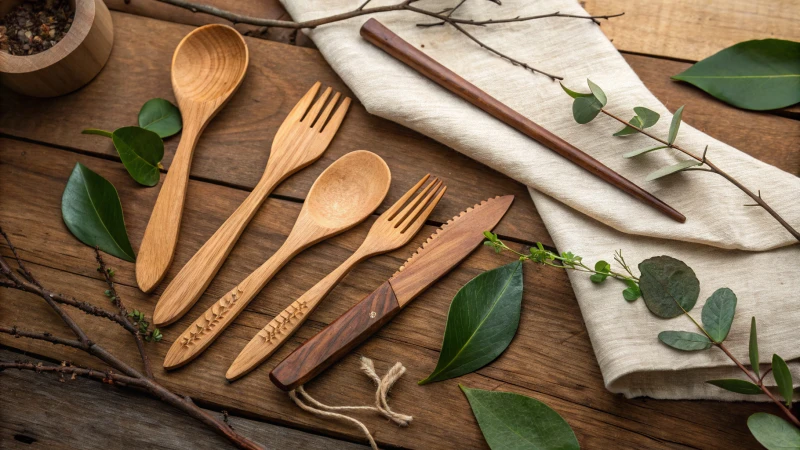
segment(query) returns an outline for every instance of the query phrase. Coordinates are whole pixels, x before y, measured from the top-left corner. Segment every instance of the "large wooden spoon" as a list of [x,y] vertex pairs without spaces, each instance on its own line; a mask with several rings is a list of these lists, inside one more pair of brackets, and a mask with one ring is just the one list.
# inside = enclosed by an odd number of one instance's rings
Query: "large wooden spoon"
[[176,48],[172,63],[172,85],[183,119],[182,137],[160,192],[143,237],[136,263],[136,277],[138,285],[143,292],[150,292],[163,278],[172,261],[178,237],[189,174],[194,149],[201,133],[209,122],[231,97],[241,83],[249,62],[248,49],[240,33],[231,27],[216,24],[201,27],[186,35]]
[[244,309],[247,305],[285,264],[302,250],[322,240],[347,230],[364,220],[380,205],[388,191],[391,181],[390,170],[382,158],[370,152],[362,150],[349,153],[337,160],[320,175],[311,188],[293,228],[283,245],[261,266],[214,304],[185,330],[175,341],[165,357],[164,367],[168,369],[177,368],[191,361],[210,345],[213,341]]

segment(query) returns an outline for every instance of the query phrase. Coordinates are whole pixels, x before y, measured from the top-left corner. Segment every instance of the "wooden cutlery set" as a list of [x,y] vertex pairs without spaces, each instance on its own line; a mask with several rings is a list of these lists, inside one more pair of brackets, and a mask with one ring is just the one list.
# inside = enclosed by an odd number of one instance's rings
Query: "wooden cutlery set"
[[[244,76],[249,58],[247,47],[238,32],[226,26],[211,25],[197,29],[185,37],[176,50],[172,69],[173,88],[184,119],[184,132],[143,237],[136,268],[137,283],[143,291],[150,292],[160,282],[171,264],[177,241],[193,150],[203,129],[237,89]],[[314,181],[292,230],[281,247],[269,259],[205,311],[175,341],[165,357],[164,368],[171,369],[186,365],[207,348],[237,317],[287,262],[309,246],[352,228],[370,216],[382,204],[391,184],[391,172],[382,158],[368,151],[360,150],[346,154],[332,164]],[[459,215],[435,233],[389,280],[279,364],[269,376],[277,386],[288,391],[308,381],[383,325],[399,310],[456,265],[483,241],[483,231],[492,229],[511,205],[512,195],[488,200]],[[296,104],[275,134],[265,172],[253,191],[171,281],[157,303],[153,317],[154,324],[161,327],[174,323],[192,308],[213,279],[255,213],[275,187],[286,178],[320,158],[339,129],[351,102],[328,88],[314,101],[321,87],[318,81]],[[416,235],[447,190],[442,181],[427,174],[376,220],[361,245],[348,259],[280,313],[252,338],[232,363],[225,378],[237,380],[266,360],[297,330],[339,281],[358,263],[370,257],[403,247]]]

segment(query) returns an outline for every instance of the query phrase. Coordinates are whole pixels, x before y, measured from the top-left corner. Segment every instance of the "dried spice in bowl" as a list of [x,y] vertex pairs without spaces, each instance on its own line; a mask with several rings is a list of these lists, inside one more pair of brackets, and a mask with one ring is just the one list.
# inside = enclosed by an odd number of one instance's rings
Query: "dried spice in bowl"
[[17,56],[31,55],[42,52],[56,45],[67,33],[71,27],[73,21],[75,10],[70,0],[26,0],[6,14],[0,21],[0,51]]

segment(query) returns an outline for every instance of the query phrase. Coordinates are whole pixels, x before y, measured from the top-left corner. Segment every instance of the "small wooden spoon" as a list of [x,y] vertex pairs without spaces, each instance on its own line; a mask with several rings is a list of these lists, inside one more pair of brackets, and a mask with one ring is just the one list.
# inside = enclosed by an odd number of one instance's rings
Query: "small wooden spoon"
[[320,175],[310,190],[292,230],[284,243],[271,258],[215,303],[204,313],[175,341],[165,357],[164,365],[165,369],[174,369],[191,361],[210,345],[213,341],[244,309],[247,305],[264,287],[283,265],[305,248],[346,230],[365,220],[381,203],[388,191],[391,181],[391,173],[383,159],[370,152],[362,150],[349,153],[337,160]]
[[136,264],[136,281],[142,291],[149,292],[161,281],[172,261],[177,241],[193,152],[200,135],[209,122],[231,97],[241,83],[249,62],[248,48],[239,32],[228,26],[214,24],[200,27],[185,36],[176,49],[172,60],[172,85],[183,119],[182,137],[163,184],[142,240]]

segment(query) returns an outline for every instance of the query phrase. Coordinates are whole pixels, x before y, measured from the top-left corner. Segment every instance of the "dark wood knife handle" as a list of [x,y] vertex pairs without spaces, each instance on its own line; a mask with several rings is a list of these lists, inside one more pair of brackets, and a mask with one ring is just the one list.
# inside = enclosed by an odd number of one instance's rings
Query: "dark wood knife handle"
[[401,38],[372,17],[365,22],[360,31],[363,38],[431,80],[515,129],[533,139],[604,181],[651,206],[671,218],[682,223],[686,220],[685,216],[653,195],[566,141],[520,114],[422,52]]
[[387,281],[372,293],[366,297],[284,359],[269,375],[272,382],[284,391],[290,391],[308,382],[354,348],[386,323],[401,309],[389,281]]

